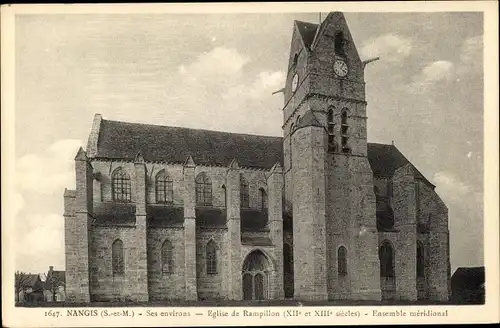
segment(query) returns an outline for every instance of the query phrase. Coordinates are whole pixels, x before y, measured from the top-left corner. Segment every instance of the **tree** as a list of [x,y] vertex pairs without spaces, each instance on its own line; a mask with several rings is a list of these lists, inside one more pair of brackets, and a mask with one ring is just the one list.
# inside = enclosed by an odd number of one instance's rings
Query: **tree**
[[62,281],[60,276],[58,275],[53,274],[53,271],[49,271],[49,274],[44,274],[45,282],[45,289],[49,290],[51,292],[52,296],[52,301],[55,302],[57,301],[56,296],[60,286],[64,286],[64,282]]
[[23,272],[17,271],[15,273],[15,294],[16,292],[15,299],[16,303],[20,301],[19,298],[19,296],[20,292],[24,290],[25,284],[29,279],[29,274]]

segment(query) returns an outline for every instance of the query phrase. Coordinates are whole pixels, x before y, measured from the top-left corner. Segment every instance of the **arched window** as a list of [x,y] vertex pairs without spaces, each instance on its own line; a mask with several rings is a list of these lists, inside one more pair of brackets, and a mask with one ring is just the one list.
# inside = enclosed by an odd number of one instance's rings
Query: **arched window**
[[227,205],[227,192],[226,187],[227,186],[223,185],[221,187],[223,195],[222,194],[223,206],[226,207]]
[[343,32],[341,31],[340,31],[335,34],[334,43],[335,49],[335,53],[338,55],[345,55],[344,48],[345,41]]
[[156,182],[155,180],[156,186],[156,199],[157,203],[169,203],[173,202],[173,181],[166,172],[163,170],[156,175]]
[[242,176],[244,175],[240,175],[240,204],[241,208],[249,208],[249,186],[247,180]]
[[295,54],[293,58],[292,66],[296,66],[298,62],[298,54]]
[[348,145],[348,129],[349,127],[347,121],[347,109],[342,110],[341,119],[341,130],[342,138],[341,136],[342,146],[342,152],[345,153],[349,153],[350,149]]
[[373,190],[374,190],[375,195],[378,196],[379,194],[379,190],[377,186],[374,186]]
[[259,191],[260,205],[259,203],[260,208],[262,211],[266,211],[268,208],[268,199],[266,191],[265,192],[264,188],[260,188]]
[[380,271],[381,277],[394,277],[394,258],[393,247],[389,241],[386,240],[382,242],[379,248]]
[[210,179],[207,175],[203,172],[197,175],[195,180],[196,186],[196,201],[197,205],[206,206],[212,205],[212,184]]
[[416,273],[418,278],[422,278],[425,277],[425,256],[423,244],[419,241],[417,241],[417,256],[416,261],[417,267],[417,271]]
[[121,168],[117,168],[114,172],[112,176],[112,187],[113,201],[118,202],[131,202],[131,183],[130,176]]
[[122,276],[124,273],[124,259],[123,242],[119,239],[118,239],[113,242],[112,247],[112,269],[113,275],[118,276]]
[[161,252],[162,274],[168,274],[173,273],[174,269],[173,252],[173,247],[170,241],[166,239],[162,246],[161,251]]
[[346,276],[347,274],[347,251],[345,247],[344,246],[340,246],[338,250],[337,258],[338,264],[338,275],[341,276]]
[[207,243],[206,250],[206,270],[207,274],[217,274],[217,261],[216,246],[215,241],[211,240]]
[[336,150],[336,146],[334,130],[334,125],[335,127],[334,120],[334,108],[330,107],[328,110],[327,119],[328,143],[328,151],[331,152],[335,152]]

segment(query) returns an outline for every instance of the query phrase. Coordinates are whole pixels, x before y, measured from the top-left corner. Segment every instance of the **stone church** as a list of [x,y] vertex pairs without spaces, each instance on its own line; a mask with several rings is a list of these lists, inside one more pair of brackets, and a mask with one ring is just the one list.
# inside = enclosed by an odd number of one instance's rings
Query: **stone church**
[[95,114],[86,150],[80,149],[75,159],[76,190],[64,190],[64,202],[67,299],[71,302],[111,301],[202,300],[212,299],[251,300],[292,298],[298,300],[415,300],[444,301],[449,299],[450,283],[448,209],[436,193],[435,188],[395,146],[367,142],[367,103],[365,99],[364,63],[360,58],[342,12],[333,12],[320,24],[294,21],[283,108],[282,138],[112,121]]

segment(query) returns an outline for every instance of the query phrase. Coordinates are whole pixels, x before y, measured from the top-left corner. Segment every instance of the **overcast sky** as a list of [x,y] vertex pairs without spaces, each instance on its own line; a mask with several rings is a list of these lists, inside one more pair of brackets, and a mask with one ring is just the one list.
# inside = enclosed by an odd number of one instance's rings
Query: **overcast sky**
[[[16,269],[32,272],[46,272],[50,264],[64,270],[63,205],[63,190],[75,188],[73,159],[79,146],[86,144],[94,113],[100,113],[107,119],[268,135],[281,136],[283,96],[270,94],[283,86],[294,20],[318,22],[318,13],[305,14],[151,15],[43,15],[17,16],[15,23],[16,81],[15,109],[16,183],[17,214],[16,219]],[[438,193],[449,207],[452,270],[459,266],[483,265],[483,18],[481,13],[346,13],[345,16],[362,59],[380,56],[382,60],[368,65],[365,73],[368,108],[368,138],[370,142],[394,143],[435,186]]]

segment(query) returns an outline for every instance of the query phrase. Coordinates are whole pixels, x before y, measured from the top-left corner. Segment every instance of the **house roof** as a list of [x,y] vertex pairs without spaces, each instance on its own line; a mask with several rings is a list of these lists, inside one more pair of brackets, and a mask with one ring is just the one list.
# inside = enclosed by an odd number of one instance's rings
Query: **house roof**
[[[228,166],[234,158],[241,167],[271,169],[274,164],[279,163],[283,166],[283,138],[268,136],[241,134],[206,130],[123,122],[107,120],[101,120],[95,156],[91,158],[110,159],[134,160],[139,152],[146,161],[165,161],[173,163],[184,163],[189,156],[199,165]],[[411,163],[394,145],[368,143],[368,158],[375,177],[392,177],[396,169]],[[416,177],[424,181],[434,187],[419,171],[415,168]],[[309,116],[308,123],[314,123],[315,119],[311,112]],[[307,123],[305,119],[303,124]]]
[[47,275],[47,278],[44,283],[44,288],[47,289],[53,289],[51,288],[56,286],[52,286],[52,281],[56,283],[58,285],[65,285],[66,281],[65,276],[65,271],[59,270],[52,270],[54,271],[49,271]]
[[30,287],[34,289],[36,288],[38,284],[41,284],[40,274],[25,274],[20,278],[17,279],[21,279],[20,283],[21,287],[28,288]]
[[296,24],[306,47],[310,48],[311,44],[313,43],[317,28],[318,28],[318,24],[310,23],[311,22],[306,22],[295,20]]
[[453,290],[466,289],[476,289],[483,288],[480,286],[484,286],[485,280],[485,266],[479,267],[459,267],[451,277],[451,286]]

